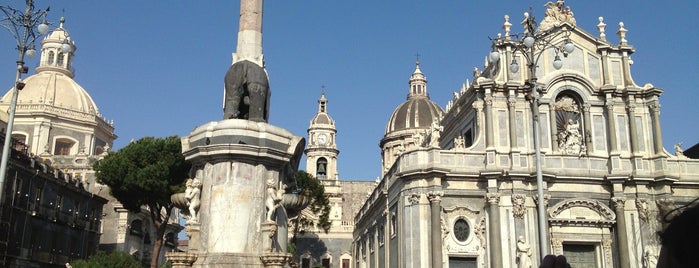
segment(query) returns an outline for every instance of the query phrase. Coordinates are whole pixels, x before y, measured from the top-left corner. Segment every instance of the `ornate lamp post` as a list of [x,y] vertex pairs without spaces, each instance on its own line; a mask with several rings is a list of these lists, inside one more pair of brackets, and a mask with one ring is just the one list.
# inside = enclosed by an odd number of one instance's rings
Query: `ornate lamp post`
[[[493,39],[493,50],[489,56],[491,62],[497,62],[500,58],[500,50],[511,46],[513,55],[509,70],[513,73],[517,73],[520,68],[514,55],[518,52],[526,62],[529,74],[526,84],[530,91],[530,96],[533,126],[533,134],[535,151],[537,194],[537,203],[539,246],[541,257],[548,255],[547,224],[544,200],[543,183],[541,164],[540,125],[539,102],[540,94],[544,89],[537,83],[536,70],[539,59],[548,49],[553,49],[555,57],[552,63],[555,69],[559,69],[563,66],[559,53],[565,57],[574,51],[574,44],[569,40],[570,30],[562,23],[548,27],[538,27],[530,8],[529,12],[524,13],[525,18],[522,23],[525,31],[522,35],[509,35],[509,22],[506,22],[506,36]],[[563,43],[559,44],[562,39]]]
[[12,89],[12,97],[9,111],[9,115],[4,143],[2,151],[2,158],[0,162],[0,203],[3,199],[3,193],[2,189],[5,180],[7,168],[7,164],[11,149],[10,149],[14,119],[19,90],[23,89],[25,85],[21,79],[21,75],[28,72],[28,68],[24,64],[24,57],[26,56],[30,58],[36,55],[36,51],[34,48],[34,43],[38,37],[45,34],[49,31],[49,27],[46,18],[49,8],[42,10],[34,10],[33,0],[26,0],[26,7],[24,11],[18,10],[8,6],[0,6],[0,10],[4,13],[5,17],[0,21],[0,25],[12,33],[17,43],[18,56],[16,77],[14,85]]

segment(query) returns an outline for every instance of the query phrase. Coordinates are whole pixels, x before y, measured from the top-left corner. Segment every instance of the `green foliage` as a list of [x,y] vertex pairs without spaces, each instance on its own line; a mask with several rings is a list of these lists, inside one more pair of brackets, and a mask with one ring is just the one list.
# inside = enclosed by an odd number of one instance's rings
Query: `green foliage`
[[156,228],[156,241],[153,245],[153,254],[150,267],[157,268],[158,258],[163,242],[163,237],[167,226],[167,222],[173,207],[170,196],[184,190],[184,183],[190,169],[190,164],[186,162],[181,152],[181,142],[178,136],[172,136],[165,138],[145,137],[129,144],[115,153],[111,153],[93,165],[98,182],[108,185],[110,189],[110,194],[114,197],[127,209],[133,212],[140,212],[142,206],[147,206],[152,225]]
[[124,252],[120,251],[114,251],[108,254],[102,251],[98,251],[96,254],[90,257],[86,260],[76,260],[70,265],[75,268],[143,268],[142,264],[138,260],[132,256]]
[[169,261],[164,262],[166,263],[161,264],[159,268],[170,268],[172,267],[172,263]]
[[93,165],[98,181],[109,186],[111,193],[125,208],[138,213],[143,204],[154,208],[167,207],[170,203],[170,196],[175,193],[183,191],[183,183],[187,176],[190,166],[185,160],[181,152],[181,141],[176,135],[166,138],[160,138],[146,137],[131,143],[115,153],[111,153]]
[[[312,201],[307,208],[314,214],[319,217],[318,222],[315,222],[319,228],[323,229],[327,233],[331,226],[329,219],[330,209],[329,201],[324,191],[325,189],[321,182],[312,175],[304,171],[298,171],[295,177],[297,186],[305,196],[310,197]],[[300,214],[297,219],[297,224],[296,229],[311,226],[315,223],[312,219],[307,219]]]

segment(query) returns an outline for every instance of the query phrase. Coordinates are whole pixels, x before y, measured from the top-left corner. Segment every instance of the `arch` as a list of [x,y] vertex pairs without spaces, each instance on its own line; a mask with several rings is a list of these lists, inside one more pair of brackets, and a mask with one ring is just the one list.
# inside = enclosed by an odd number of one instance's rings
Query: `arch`
[[53,155],[75,155],[77,152],[77,148],[76,144],[78,144],[78,141],[70,137],[66,136],[56,136],[58,137],[54,137],[54,141],[53,142],[54,146]]
[[579,155],[584,154],[587,150],[586,145],[586,134],[585,123],[586,118],[583,114],[583,104],[581,95],[571,89],[565,91],[561,91],[556,95],[552,106],[555,117],[553,117],[558,145],[561,152],[568,154]]
[[328,160],[324,157],[321,157],[316,160],[316,177],[319,179],[325,179],[327,175],[328,164]]
[[144,235],[143,234],[143,221],[140,219],[134,219],[129,225],[129,233],[133,235],[140,236]]
[[47,61],[49,65],[53,65],[55,62],[55,52],[53,51],[49,51],[48,54],[48,59]]
[[[549,220],[553,225],[570,224],[583,224],[609,226],[616,222],[616,214],[607,206],[596,200],[579,198],[575,198],[562,201],[553,206],[549,210]],[[593,214],[584,212],[591,212],[595,213]]]
[[[594,90],[596,87],[593,81],[590,80],[586,77],[580,74],[575,73],[571,73],[570,70],[552,77],[545,85],[546,95],[555,95],[559,92],[563,90],[574,90],[578,92],[583,97],[585,102],[589,101],[586,97],[594,94]],[[581,90],[573,85],[578,85],[586,91]]]

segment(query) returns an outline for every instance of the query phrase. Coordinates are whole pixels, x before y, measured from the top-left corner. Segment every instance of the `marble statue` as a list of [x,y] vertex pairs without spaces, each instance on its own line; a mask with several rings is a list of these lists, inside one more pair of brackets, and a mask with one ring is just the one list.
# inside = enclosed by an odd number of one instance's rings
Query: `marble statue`
[[200,179],[194,178],[196,179],[188,179],[186,183],[185,198],[187,200],[188,210],[190,215],[189,222],[198,222],[198,214],[201,203],[200,196],[201,198],[201,187],[202,185]]
[[520,268],[529,268],[532,266],[531,263],[531,254],[532,256],[531,246],[525,241],[523,236],[519,236],[518,239],[516,247],[517,247],[517,267]]
[[684,155],[683,151],[684,152],[682,148],[682,144],[681,142],[674,145],[675,155],[679,157],[685,156]]
[[429,134],[430,140],[429,145],[432,147],[437,147],[439,142],[440,134],[441,136],[441,131],[443,131],[443,127],[439,124],[439,120],[438,119],[434,119],[431,125]]
[[642,260],[644,268],[653,268],[657,267],[657,258],[655,255],[653,250],[649,248],[647,248],[644,252],[643,256],[643,260]]
[[275,179],[271,178],[267,180],[267,185],[265,205],[267,212],[266,217],[267,221],[274,221],[274,212],[280,205],[285,189],[281,189],[281,187],[277,187],[277,183]]
[[267,122],[269,115],[270,93],[269,82],[267,74],[263,67],[247,60],[243,60],[235,63],[230,67],[225,76],[224,80],[225,84],[224,109],[224,119],[231,119],[235,118],[261,122]]

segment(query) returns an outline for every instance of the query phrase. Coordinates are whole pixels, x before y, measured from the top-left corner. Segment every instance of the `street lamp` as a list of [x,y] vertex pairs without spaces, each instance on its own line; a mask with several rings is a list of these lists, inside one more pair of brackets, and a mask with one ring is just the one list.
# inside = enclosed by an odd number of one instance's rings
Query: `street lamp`
[[[522,23],[525,31],[522,36],[518,35],[509,35],[509,23],[506,15],[506,36],[493,39],[493,50],[489,55],[490,61],[494,63],[501,59],[499,50],[506,50],[507,47],[511,47],[513,57],[508,69],[513,73],[517,73],[520,68],[514,55],[519,52],[525,60],[529,73],[526,83],[530,91],[531,110],[532,114],[536,169],[537,196],[538,200],[537,205],[539,242],[539,249],[542,257],[548,254],[547,226],[544,202],[543,182],[541,166],[540,126],[539,111],[539,93],[543,92],[543,88],[537,84],[536,70],[538,61],[543,53],[552,48],[556,55],[551,65],[557,70],[564,66],[559,54],[563,54],[564,57],[573,52],[575,47],[569,38],[571,30],[567,28],[568,24],[562,23],[546,29],[538,28],[530,7],[530,12],[523,13],[525,18]],[[563,44],[558,44],[563,39]]]
[[9,109],[9,115],[0,164],[0,204],[3,199],[3,186],[4,186],[10,149],[14,119],[19,90],[23,89],[25,85],[21,79],[21,75],[28,72],[28,68],[24,64],[24,59],[25,55],[30,58],[36,55],[36,51],[34,48],[34,43],[38,37],[47,33],[49,29],[46,19],[49,9],[41,10],[34,10],[33,0],[26,0],[26,7],[24,11],[21,11],[8,6],[0,6],[0,10],[4,13],[5,17],[0,21],[0,25],[12,33],[17,43],[17,49],[19,54],[17,62],[17,69],[15,82],[12,89],[12,97]]

